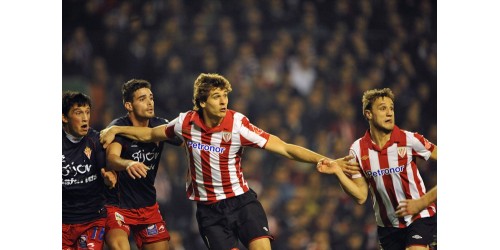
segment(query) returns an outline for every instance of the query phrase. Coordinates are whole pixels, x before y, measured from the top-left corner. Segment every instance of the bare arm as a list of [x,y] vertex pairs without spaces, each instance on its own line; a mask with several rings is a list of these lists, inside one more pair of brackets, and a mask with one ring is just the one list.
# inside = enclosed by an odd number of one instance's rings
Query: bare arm
[[116,142],[112,142],[107,148],[106,153],[107,164],[109,168],[118,171],[125,171],[129,174],[132,179],[146,177],[149,168],[142,163],[136,161],[120,158],[121,153],[122,149],[122,145]]
[[165,129],[167,125],[163,124],[153,128],[145,127],[123,126],[111,126],[105,129],[100,132],[100,141],[105,149],[114,140],[116,133],[126,137],[136,141],[145,142],[157,142],[167,140],[167,137],[165,133]]
[[435,146],[434,149],[431,154],[430,159],[437,160],[437,146]]
[[335,174],[337,177],[343,190],[355,200],[359,204],[365,203],[368,195],[368,186],[366,181],[364,178],[360,178],[352,179],[346,176],[345,174],[339,166],[333,162],[328,160],[329,159],[325,159],[317,163],[317,170],[322,173],[331,174]]
[[317,163],[322,159],[326,157],[312,151],[303,147],[293,144],[286,143],[279,138],[271,134],[270,137],[265,147],[265,149],[277,154],[279,154],[289,159],[304,162],[313,163]]
[[[324,159],[328,159],[328,158],[310,150],[300,146],[294,144],[290,144],[283,141],[279,138],[271,134],[270,137],[265,147],[265,149],[270,151],[281,155],[289,159],[304,162],[313,163],[317,163]],[[356,162],[349,162],[354,156],[347,156],[335,160],[331,160],[333,164],[337,164],[342,170],[347,172],[350,174],[359,173],[359,164]]]
[[402,217],[408,215],[414,215],[419,213],[430,205],[437,200],[437,186],[435,186],[424,195],[418,199],[408,200],[403,200],[398,206],[396,211],[396,215],[400,217]]

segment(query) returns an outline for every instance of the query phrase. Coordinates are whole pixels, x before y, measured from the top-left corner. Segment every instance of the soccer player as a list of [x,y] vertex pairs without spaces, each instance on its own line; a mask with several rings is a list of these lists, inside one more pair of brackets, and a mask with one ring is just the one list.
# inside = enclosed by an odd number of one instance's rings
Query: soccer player
[[342,188],[360,204],[365,203],[370,188],[374,204],[375,215],[378,228],[379,242],[384,250],[401,249],[428,249],[436,232],[436,205],[432,202],[416,215],[408,214],[403,217],[398,217],[396,211],[400,202],[409,199],[417,199],[425,195],[426,189],[416,164],[416,157],[437,160],[437,146],[430,142],[420,134],[403,130],[395,126],[394,101],[394,95],[388,87],[383,89],[376,89],[365,91],[362,98],[363,114],[369,124],[369,128],[363,137],[355,141],[350,148],[350,153],[360,165],[362,172],[354,175],[350,178],[335,164],[326,159],[317,164],[318,171],[324,173],[335,174],[339,180]]
[[116,176],[110,171],[105,171],[105,159],[104,150],[99,140],[99,133],[90,127],[90,119],[91,101],[89,97],[79,92],[67,91],[62,94],[62,249],[94,249],[99,250],[103,248],[103,238],[105,231],[106,210],[104,206],[105,202],[105,183],[112,188],[116,182]]
[[[109,191],[107,204],[108,218],[106,225],[106,243],[112,249],[130,249],[129,236],[131,232],[139,249],[153,250],[162,250],[169,249],[168,242],[170,238],[166,225],[159,210],[159,206],[156,200],[156,191],[154,184],[164,143],[142,143],[118,135],[115,140],[107,147],[106,154],[108,166],[115,170],[125,170],[118,173],[118,179],[117,188]],[[154,100],[151,85],[148,81],[140,79],[132,79],[123,84],[122,89],[123,104],[128,114],[112,121],[109,126],[155,127],[167,123],[165,119],[155,117],[154,108]]]
[[[241,164],[244,147],[262,148],[281,155],[293,160],[312,163],[317,163],[325,157],[302,147],[284,142],[279,138],[266,132],[254,125],[241,113],[228,109],[228,95],[232,90],[231,85],[227,79],[217,74],[207,74],[201,73],[194,83],[194,91],[193,96],[194,110],[183,113],[166,125],[162,125],[154,128],[120,127],[109,127],[101,132],[101,142],[106,146],[114,137],[116,133],[141,141],[160,141],[178,137],[183,139],[189,166],[186,188],[188,199],[198,202],[196,215],[200,234],[208,249],[232,249],[237,247],[240,240],[249,250],[262,249],[271,249],[269,227],[265,212],[257,197],[256,193],[249,187],[244,177]],[[333,165],[344,167],[350,166],[356,168],[356,163],[350,165],[349,160],[353,157],[348,157],[334,161],[329,159]]]

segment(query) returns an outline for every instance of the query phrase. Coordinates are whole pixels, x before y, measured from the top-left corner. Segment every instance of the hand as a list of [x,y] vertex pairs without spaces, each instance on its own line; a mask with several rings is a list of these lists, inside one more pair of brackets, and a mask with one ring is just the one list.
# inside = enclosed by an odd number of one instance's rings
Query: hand
[[353,155],[349,155],[335,160],[339,165],[342,170],[346,175],[351,176],[360,173],[361,169],[358,163]]
[[323,158],[318,162],[316,167],[317,167],[318,172],[322,173],[331,174],[335,174],[339,171],[343,171],[342,170],[336,161],[334,161],[328,158]]
[[147,171],[151,169],[142,163],[133,161],[126,167],[126,170],[129,175],[132,179],[141,178],[145,178],[147,175]]
[[100,131],[100,141],[104,148],[107,148],[108,145],[113,142],[116,133],[112,129],[116,126],[111,126],[107,128]]
[[103,167],[101,170],[101,174],[104,179],[105,184],[111,189],[115,187],[117,180],[117,176],[115,172],[113,171],[106,171]]
[[407,215],[413,215],[417,214],[427,207],[425,201],[421,198],[417,199],[411,200],[405,200],[401,201],[396,210],[396,215],[399,217],[403,217]]

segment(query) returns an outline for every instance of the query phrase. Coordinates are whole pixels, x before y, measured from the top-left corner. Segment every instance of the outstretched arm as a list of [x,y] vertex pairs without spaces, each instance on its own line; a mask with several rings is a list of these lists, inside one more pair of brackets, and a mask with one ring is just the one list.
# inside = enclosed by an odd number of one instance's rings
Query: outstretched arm
[[145,142],[156,142],[160,141],[167,140],[167,137],[165,133],[165,129],[167,125],[163,124],[153,128],[145,127],[123,126],[111,126],[105,129],[100,132],[100,141],[105,149],[114,140],[116,133],[126,137],[136,141]]
[[[359,204],[365,203],[368,195],[368,186],[366,181],[363,177],[359,178],[352,179],[346,176],[345,174],[339,166],[339,165],[334,163],[334,162],[327,159],[324,159],[317,163],[317,170],[322,173],[331,174],[336,175],[338,179],[343,190],[349,195]],[[353,156],[350,156],[352,160]]]
[[430,205],[437,200],[437,186],[435,186],[424,195],[418,199],[409,200],[405,200],[401,201],[397,208],[396,213],[397,216],[402,217],[408,215],[414,215],[419,213]]
[[355,162],[348,162],[354,157],[350,156],[343,157],[335,160],[332,160],[324,156],[303,147],[297,145],[284,142],[280,138],[270,134],[270,137],[265,147],[265,149],[277,154],[279,154],[292,160],[311,163],[317,163],[323,159],[328,159],[334,163],[332,164],[336,164],[344,170],[354,173],[359,170],[359,165]]

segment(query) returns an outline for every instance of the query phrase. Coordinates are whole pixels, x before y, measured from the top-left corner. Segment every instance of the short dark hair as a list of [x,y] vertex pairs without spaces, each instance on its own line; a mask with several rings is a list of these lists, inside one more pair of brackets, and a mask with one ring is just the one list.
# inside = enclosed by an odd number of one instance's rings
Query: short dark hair
[[218,74],[212,73],[201,73],[197,78],[194,83],[193,98],[194,110],[198,110],[201,109],[200,102],[205,102],[208,98],[209,93],[212,89],[219,88],[224,89],[222,90],[227,90],[228,93],[232,91],[231,85],[228,80],[224,77]]
[[62,114],[67,117],[70,109],[72,108],[75,103],[79,107],[87,105],[91,108],[91,102],[90,97],[80,92],[72,91],[64,91],[62,95]]
[[151,85],[148,81],[141,79],[132,79],[123,84],[122,89],[122,97],[123,103],[128,102],[132,102],[133,100],[133,96],[135,91],[142,88],[146,88],[151,89]]
[[387,97],[391,99],[394,103],[395,98],[394,94],[390,88],[385,88],[383,89],[374,89],[368,90],[363,93],[362,102],[363,106],[362,113],[363,111],[363,116],[365,116],[365,111],[371,109],[373,104],[377,98],[382,97]]

